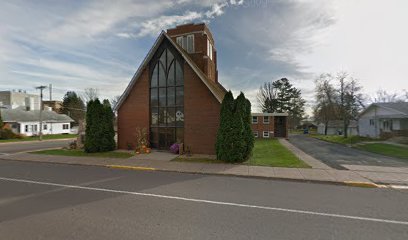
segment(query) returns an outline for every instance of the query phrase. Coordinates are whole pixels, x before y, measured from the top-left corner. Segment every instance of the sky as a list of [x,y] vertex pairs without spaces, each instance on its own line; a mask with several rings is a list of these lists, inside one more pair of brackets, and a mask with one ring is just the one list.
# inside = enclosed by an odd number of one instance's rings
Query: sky
[[242,90],[251,101],[255,112],[259,110],[256,94],[261,84],[286,77],[298,88],[302,90],[302,95],[308,102],[308,110],[313,103],[314,81],[321,73],[334,73],[345,71],[360,81],[365,94],[372,95],[380,88],[391,93],[408,90],[408,13],[408,1],[402,0],[315,0],[311,1],[301,0],[206,0],[202,1],[182,0],[117,0],[67,0],[55,1],[51,0],[33,1],[14,0],[0,2],[0,90],[22,89],[35,94],[35,86],[53,84],[53,99],[61,99],[66,91],[75,91],[82,95],[85,88],[97,88],[101,97],[110,99],[122,93],[161,31],[179,24],[206,22],[215,36],[220,84],[237,94]]

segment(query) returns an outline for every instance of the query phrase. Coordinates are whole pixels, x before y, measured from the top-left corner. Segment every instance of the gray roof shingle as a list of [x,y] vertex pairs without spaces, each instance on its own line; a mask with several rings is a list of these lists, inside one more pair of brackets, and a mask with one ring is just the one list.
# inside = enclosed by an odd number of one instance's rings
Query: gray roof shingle
[[[39,116],[40,110],[28,111],[18,109],[1,109],[1,115],[3,122],[34,122],[39,121]],[[59,114],[53,111],[43,111],[42,114],[42,120],[45,122],[73,122],[74,120],[68,116],[64,114]]]
[[386,108],[395,110],[396,111],[400,112],[406,115],[408,115],[408,102],[390,102],[386,103],[375,103],[375,105]]

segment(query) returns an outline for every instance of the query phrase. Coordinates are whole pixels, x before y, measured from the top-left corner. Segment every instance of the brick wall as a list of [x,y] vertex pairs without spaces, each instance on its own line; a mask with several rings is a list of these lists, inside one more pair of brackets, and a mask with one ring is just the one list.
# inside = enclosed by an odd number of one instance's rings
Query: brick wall
[[185,87],[184,85],[185,103],[184,109],[185,111],[185,131],[185,147],[190,147],[193,154],[201,153],[204,154],[215,154],[215,145],[216,137],[219,126],[219,117],[221,104],[216,99],[210,91],[194,72],[186,62],[184,66]]
[[258,120],[258,123],[252,123],[252,119],[251,118],[251,123],[252,131],[254,132],[258,132],[258,138],[263,138],[263,131],[268,131],[269,133],[269,138],[275,137],[274,136],[273,131],[274,133],[274,117],[272,116],[268,116],[269,119],[269,123],[264,123],[263,118],[263,116],[257,116]]
[[149,81],[148,66],[143,72],[139,78],[126,99],[123,103],[118,111],[118,149],[126,149],[129,142],[134,148],[136,144],[136,131],[137,127],[146,128],[149,132]]
[[216,63],[216,54],[215,47],[213,49],[213,59],[211,60],[207,55],[207,38],[211,42],[214,47],[215,45],[214,40],[210,31],[205,24],[185,24],[172,29],[168,29],[167,32],[174,42],[177,43],[176,38],[181,35],[194,34],[194,53],[189,53],[190,58],[193,60],[203,73],[207,75],[208,79],[217,82],[218,80],[218,73]]

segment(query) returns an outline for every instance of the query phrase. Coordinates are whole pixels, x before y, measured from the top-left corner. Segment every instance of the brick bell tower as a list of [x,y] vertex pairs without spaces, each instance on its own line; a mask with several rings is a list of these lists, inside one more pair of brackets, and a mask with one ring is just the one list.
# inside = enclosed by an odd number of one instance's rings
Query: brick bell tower
[[185,50],[190,57],[207,77],[214,82],[218,82],[217,58],[217,54],[214,41],[212,34],[209,29],[205,23],[201,23],[197,24],[190,23],[190,24],[181,25],[174,27],[176,28],[167,29],[167,33],[171,38],[175,42]]

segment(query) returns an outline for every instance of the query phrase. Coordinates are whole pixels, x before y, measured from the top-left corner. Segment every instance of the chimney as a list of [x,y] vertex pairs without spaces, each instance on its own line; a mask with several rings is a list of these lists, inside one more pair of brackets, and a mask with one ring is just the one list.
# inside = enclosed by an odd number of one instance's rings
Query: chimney
[[175,27],[171,29],[167,29],[167,33],[173,41],[184,49],[189,56],[209,79],[215,82],[219,81],[218,80],[218,74],[216,58],[216,53],[214,40],[211,32],[208,27],[205,23],[194,24],[193,22],[188,24],[180,25]]

